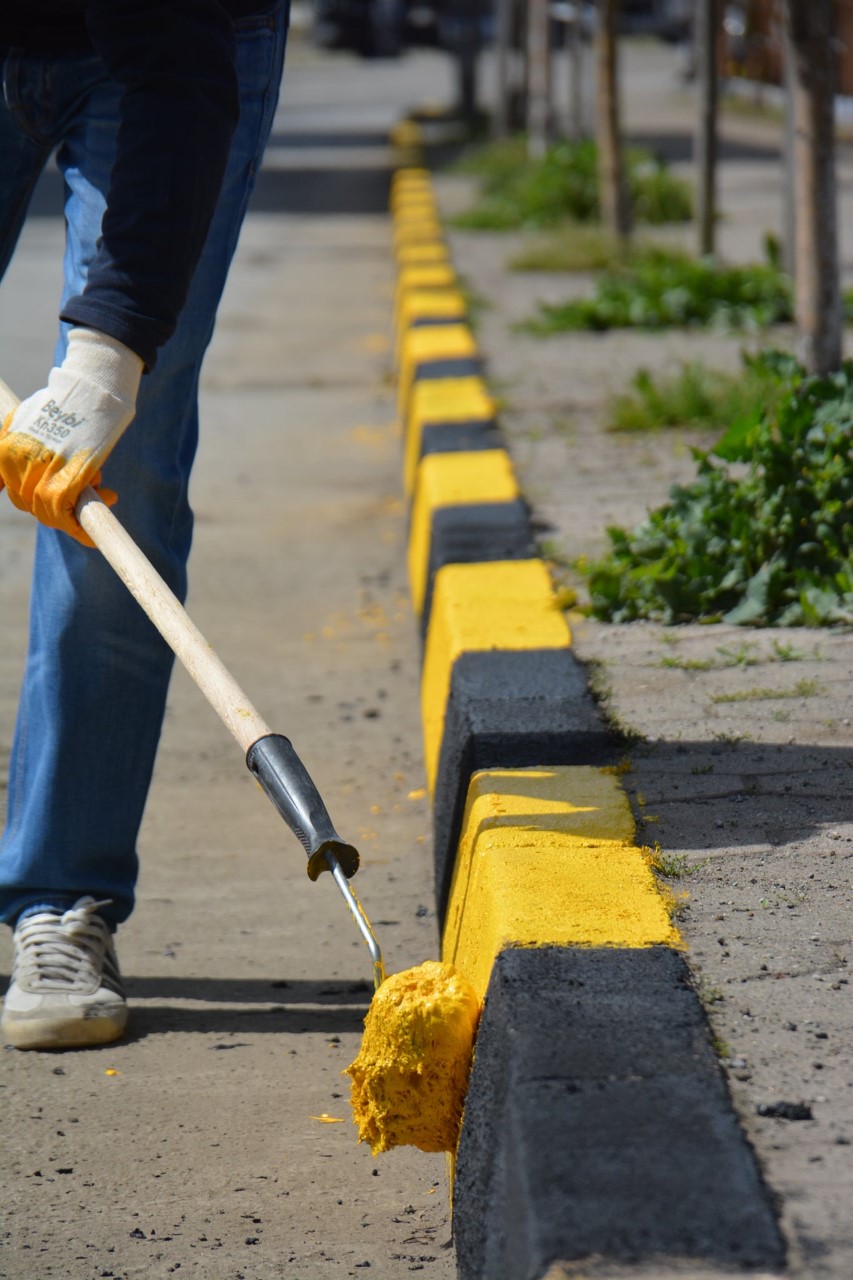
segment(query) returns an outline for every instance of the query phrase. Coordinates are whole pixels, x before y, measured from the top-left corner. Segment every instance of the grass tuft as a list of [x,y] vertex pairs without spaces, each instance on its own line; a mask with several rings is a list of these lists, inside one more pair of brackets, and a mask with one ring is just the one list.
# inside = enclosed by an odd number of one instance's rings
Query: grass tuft
[[642,367],[632,378],[631,390],[614,397],[609,406],[608,430],[633,433],[677,427],[722,430],[747,415],[753,416],[781,391],[777,379],[767,374],[761,365],[747,361],[740,375],[714,370],[697,361],[683,364],[675,375],[656,377]]
[[[541,160],[531,160],[527,154],[526,139],[521,135],[473,149],[456,164],[457,170],[480,178],[480,197],[471,209],[455,217],[452,224],[463,229],[482,230],[540,229],[552,227],[567,219],[586,223],[600,220],[597,172],[597,148],[592,140],[573,141],[563,140],[552,146]],[[689,185],[669,173],[668,169],[647,150],[629,149],[626,155],[627,180],[636,221],[650,223],[687,222],[692,215],[692,199]]]

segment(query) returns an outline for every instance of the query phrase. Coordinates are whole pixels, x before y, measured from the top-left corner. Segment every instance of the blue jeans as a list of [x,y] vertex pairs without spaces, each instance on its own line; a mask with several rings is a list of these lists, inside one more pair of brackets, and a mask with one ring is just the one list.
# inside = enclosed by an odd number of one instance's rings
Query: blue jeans
[[[112,903],[101,912],[114,928],[132,911],[138,868],[136,843],[154,763],[173,660],[172,653],[101,555],[61,533],[41,526],[37,530],[28,654],[10,765],[7,824],[0,846],[0,920],[13,924],[22,911],[43,905],[65,909],[85,893]],[[135,420],[105,463],[102,482],[119,493],[118,518],[180,599],[184,599],[193,519],[186,492],[198,438],[197,392],[202,360],[213,331],[216,310],[276,108],[283,67],[289,5],[282,0],[269,16],[237,25],[237,60],[241,91],[240,117],[217,210],[177,330],[161,351],[154,371],[143,377]],[[82,291],[99,232],[115,145],[118,91],[97,56],[22,57],[12,52],[3,67],[5,96],[0,108],[0,271],[8,265],[37,177],[55,147],[65,184],[67,236],[64,269],[66,298]],[[63,359],[67,334],[61,325],[55,362]]]

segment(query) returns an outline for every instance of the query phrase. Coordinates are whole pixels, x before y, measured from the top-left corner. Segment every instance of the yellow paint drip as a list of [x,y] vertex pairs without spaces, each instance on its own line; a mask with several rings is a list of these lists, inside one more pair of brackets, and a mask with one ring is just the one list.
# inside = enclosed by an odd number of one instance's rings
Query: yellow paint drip
[[359,1054],[346,1070],[352,1081],[351,1103],[360,1141],[368,1142],[374,1155],[405,1144],[427,1152],[456,1151],[480,1008],[476,992],[455,967],[429,960],[418,967],[390,976],[374,995],[365,1022],[365,1030]]

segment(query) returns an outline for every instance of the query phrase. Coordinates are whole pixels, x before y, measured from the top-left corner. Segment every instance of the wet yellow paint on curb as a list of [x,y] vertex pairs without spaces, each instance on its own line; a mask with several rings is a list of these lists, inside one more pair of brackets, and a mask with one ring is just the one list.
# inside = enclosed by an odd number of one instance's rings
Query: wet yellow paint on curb
[[465,452],[435,453],[424,458],[418,468],[408,544],[408,563],[411,597],[416,614],[422,612],[427,583],[433,512],[438,508],[476,503],[513,501],[519,497],[519,489],[509,457],[504,449]]
[[442,959],[458,967],[483,999],[495,957],[508,946],[602,946],[636,948],[654,945],[680,946],[682,942],[642,850],[634,842],[634,825],[628,801],[613,774],[583,765],[520,770],[488,770],[474,775],[470,783],[442,943]]
[[572,642],[567,622],[557,607],[548,571],[540,559],[445,565],[436,573],[422,673],[421,702],[426,772],[431,793],[434,787],[453,663],[463,653],[475,651],[563,648]]

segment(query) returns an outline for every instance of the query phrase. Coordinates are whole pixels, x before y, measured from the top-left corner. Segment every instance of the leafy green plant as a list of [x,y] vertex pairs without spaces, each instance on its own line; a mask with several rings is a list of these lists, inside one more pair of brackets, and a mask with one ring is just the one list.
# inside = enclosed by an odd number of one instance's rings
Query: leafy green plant
[[[470,229],[508,230],[525,227],[544,228],[571,218],[579,222],[597,222],[599,215],[596,144],[591,140],[561,141],[549,148],[542,160],[531,160],[527,155],[525,138],[517,137],[480,148],[464,157],[456,168],[479,177],[481,185],[480,197],[473,208],[453,218],[454,226]],[[627,185],[637,221],[661,223],[689,220],[692,214],[691,190],[683,180],[670,174],[667,168],[647,150],[629,149],[626,155]]]
[[693,450],[698,474],[691,484],[672,487],[669,500],[631,531],[609,528],[610,553],[587,569],[593,614],[617,623],[646,617],[668,623],[695,620],[774,625],[853,623],[853,362],[828,377],[808,376],[789,355],[770,351],[754,360],[781,385],[772,408],[736,420],[711,451]]
[[792,318],[792,287],[789,278],[771,265],[725,266],[712,257],[694,259],[685,254],[657,248],[650,249],[626,265],[602,273],[591,296],[558,304],[540,303],[538,315],[523,324],[524,330],[542,336],[568,330],[602,330],[631,327],[653,330],[671,327],[712,327],[726,330],[741,329],[756,331]]

